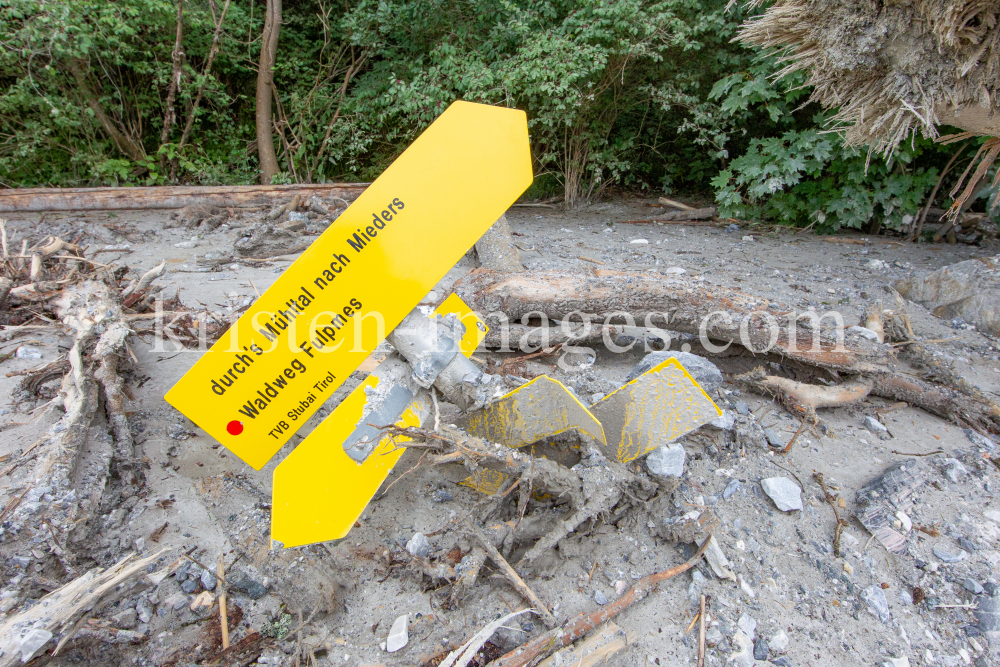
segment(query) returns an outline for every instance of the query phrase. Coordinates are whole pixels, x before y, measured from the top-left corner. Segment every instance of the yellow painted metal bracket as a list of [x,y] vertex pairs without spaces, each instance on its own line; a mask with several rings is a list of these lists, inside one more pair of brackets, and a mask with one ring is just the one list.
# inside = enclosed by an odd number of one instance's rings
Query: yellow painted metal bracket
[[[383,437],[365,461],[358,463],[344,451],[343,444],[365,415],[369,389],[376,389],[379,379],[372,374],[359,386],[276,467],[273,475],[272,524],[272,539],[286,547],[291,547],[344,538],[405,451],[405,438]],[[443,316],[454,313],[466,327],[459,349],[469,357],[486,336],[487,326],[457,295],[451,294],[434,313]],[[398,426],[419,426],[430,412],[430,396],[423,391],[418,393],[401,417],[394,423]]]

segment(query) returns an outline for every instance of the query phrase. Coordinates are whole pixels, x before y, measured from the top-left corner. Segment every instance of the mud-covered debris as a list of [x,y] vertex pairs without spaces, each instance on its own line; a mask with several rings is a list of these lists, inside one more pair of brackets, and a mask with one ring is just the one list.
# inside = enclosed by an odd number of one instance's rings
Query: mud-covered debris
[[691,353],[676,351],[663,351],[648,353],[627,376],[626,382],[633,380],[658,365],[671,358],[677,359],[705,392],[713,396],[722,383],[723,379],[721,372],[717,366],[707,359]]
[[242,257],[267,258],[295,252],[304,247],[302,240],[298,235],[290,231],[278,228],[274,225],[265,223],[259,223],[240,231],[234,243],[234,250]]
[[857,494],[857,515],[861,523],[892,553],[904,553],[907,549],[907,538],[896,525],[899,521],[896,516],[896,512],[910,513],[912,508],[912,493],[925,482],[919,466],[915,458],[896,464],[864,486]]
[[655,475],[681,477],[683,473],[686,454],[684,447],[680,443],[674,442],[658,447],[648,454],[645,460],[649,472]]
[[775,503],[778,509],[785,512],[802,509],[801,489],[793,482],[787,478],[781,477],[774,477],[761,480],[761,485],[764,491]]

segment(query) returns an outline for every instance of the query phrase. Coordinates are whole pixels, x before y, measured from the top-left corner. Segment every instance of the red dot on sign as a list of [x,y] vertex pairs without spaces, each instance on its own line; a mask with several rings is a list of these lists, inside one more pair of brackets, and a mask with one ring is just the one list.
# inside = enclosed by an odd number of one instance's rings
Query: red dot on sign
[[243,423],[239,421],[234,420],[227,423],[227,432],[232,435],[240,435],[243,431]]

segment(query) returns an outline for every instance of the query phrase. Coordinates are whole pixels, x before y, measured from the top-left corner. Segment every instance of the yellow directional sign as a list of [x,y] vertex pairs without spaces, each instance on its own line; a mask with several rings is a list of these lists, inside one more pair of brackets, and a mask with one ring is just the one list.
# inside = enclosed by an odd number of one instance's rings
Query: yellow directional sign
[[282,275],[166,395],[166,400],[255,469],[260,469],[437,282],[523,192],[533,181],[526,118],[522,111],[462,102],[453,103]]
[[[343,444],[365,414],[370,391],[378,387],[379,379],[373,374],[350,394],[290,455],[275,468],[273,476],[272,523],[272,538],[286,548],[342,538],[347,534],[405,450],[401,445],[407,439],[384,436],[365,461],[359,464],[344,451]],[[466,328],[459,349],[469,357],[485,336],[487,327],[454,293],[435,312],[440,315],[455,313]],[[430,410],[430,400],[424,390],[418,394],[395,423],[399,426],[419,426]]]

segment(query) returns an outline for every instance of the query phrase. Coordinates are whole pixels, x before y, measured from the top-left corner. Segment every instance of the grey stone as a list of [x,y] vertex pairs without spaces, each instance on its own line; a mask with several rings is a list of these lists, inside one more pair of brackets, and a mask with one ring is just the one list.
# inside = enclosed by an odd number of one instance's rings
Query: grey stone
[[386,640],[386,651],[390,653],[396,652],[406,646],[408,642],[408,616],[404,614],[395,619]]
[[27,568],[32,562],[32,558],[27,556],[13,556],[11,559],[14,564],[19,567],[23,568]]
[[152,618],[154,614],[153,604],[146,597],[142,597],[137,601],[135,610],[136,610],[138,618],[141,623],[148,623]]
[[115,627],[121,629],[132,629],[136,627],[138,623],[138,614],[134,608],[128,608],[114,615],[111,619]]
[[267,588],[262,584],[254,580],[245,574],[241,573],[237,573],[234,577],[227,577],[227,584],[234,590],[253,600],[261,599],[267,592]]
[[981,448],[991,453],[995,453],[997,449],[997,444],[990,439],[978,433],[971,429],[964,429],[964,433],[971,442]]
[[978,330],[996,336],[1000,335],[1000,271],[997,271],[1000,258],[968,260],[944,267],[921,278],[909,276],[895,283],[895,287],[903,297],[924,305],[937,317],[948,320],[958,318],[975,325]]
[[39,360],[43,358],[43,354],[40,349],[26,346],[22,346],[17,349],[15,355],[17,359],[34,360]]
[[683,473],[686,453],[682,445],[678,443],[671,443],[664,445],[660,445],[646,456],[646,466],[653,475],[681,477]]
[[406,544],[406,550],[412,555],[421,558],[427,558],[430,554],[430,545],[425,535],[420,532],[416,532]]
[[731,411],[727,410],[723,410],[723,414],[709,422],[708,421],[708,426],[721,430],[728,431],[735,428],[735,417]]
[[769,649],[775,652],[780,653],[784,652],[789,647],[790,640],[784,630],[780,630],[774,634],[769,641]]
[[786,444],[779,434],[773,428],[764,428],[764,434],[770,446],[777,448],[783,448]]
[[745,416],[749,414],[750,410],[749,406],[746,402],[740,401],[735,404],[735,408],[740,415]]
[[213,573],[208,570],[202,570],[200,577],[200,583],[205,590],[211,591],[215,589],[217,585],[217,577]]
[[608,604],[609,601],[605,594],[599,589],[596,589],[594,595],[594,599],[597,604],[602,606]]
[[979,628],[983,633],[996,632],[1000,632],[1000,597],[985,597],[979,600],[978,608],[973,612],[979,624]]
[[770,660],[771,664],[777,667],[795,667],[789,658],[783,656]]
[[948,551],[935,545],[932,550],[935,556],[945,563],[957,563],[965,559],[967,553],[960,549],[957,554]]
[[880,585],[876,584],[872,584],[863,590],[861,594],[861,599],[867,606],[869,611],[874,615],[883,623],[888,623],[890,619],[890,610],[884,593]]
[[948,458],[943,461],[945,465],[944,474],[947,479],[953,483],[957,484],[968,472],[967,468],[958,460],[954,458]]
[[189,580],[184,581],[181,585],[181,590],[185,593],[193,593],[198,588],[199,582],[195,580]]
[[875,418],[871,416],[865,416],[864,423],[865,427],[872,433],[882,438],[885,438],[889,436],[888,429],[880,422]]
[[53,635],[50,631],[40,628],[34,628],[27,633],[20,641],[21,662],[24,663],[28,662],[37,655],[48,642],[52,639]]
[[997,597],[1000,592],[1000,586],[991,582],[986,582],[983,586],[984,590],[986,594],[992,597]]
[[760,661],[767,660],[769,653],[769,649],[768,642],[762,638],[758,638],[754,645],[754,659]]
[[727,500],[735,493],[741,488],[741,484],[739,480],[733,479],[728,483],[723,492],[723,498]]
[[756,636],[756,628],[757,624],[756,620],[746,614],[742,614],[737,621],[738,628],[748,636],[752,641]]
[[963,583],[963,586],[966,590],[975,595],[982,595],[984,592],[984,587],[972,578],[966,578]]
[[977,551],[977,548],[973,542],[969,539],[965,537],[958,537],[957,541],[960,547],[965,551],[971,553]]
[[764,491],[775,503],[778,508],[783,511],[801,510],[803,507],[801,496],[801,490],[795,483],[785,477],[763,478],[761,485]]
[[721,386],[723,379],[721,372],[715,364],[708,360],[693,353],[669,351],[654,352],[647,354],[629,374],[626,379],[626,383],[633,380],[654,367],[671,358],[676,358],[706,393],[713,394]]

